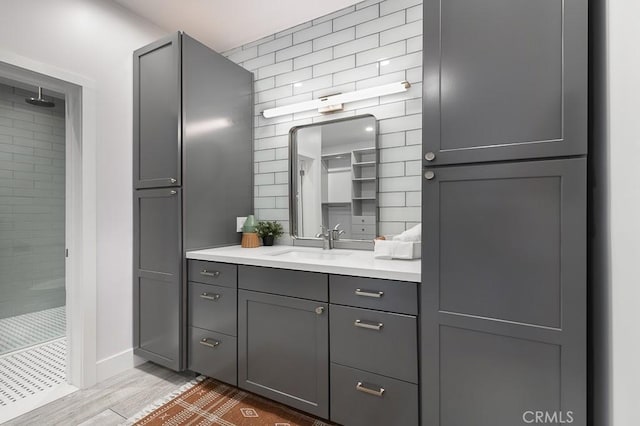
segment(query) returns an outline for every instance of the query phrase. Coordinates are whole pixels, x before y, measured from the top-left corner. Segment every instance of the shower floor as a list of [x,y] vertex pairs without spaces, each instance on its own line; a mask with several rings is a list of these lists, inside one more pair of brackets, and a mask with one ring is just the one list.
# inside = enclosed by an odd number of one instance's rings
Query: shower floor
[[77,390],[76,388],[66,383],[66,338],[64,337],[46,343],[9,354],[0,357],[0,423],[2,423]]
[[8,353],[63,337],[66,335],[66,311],[65,306],[0,319],[0,356]]

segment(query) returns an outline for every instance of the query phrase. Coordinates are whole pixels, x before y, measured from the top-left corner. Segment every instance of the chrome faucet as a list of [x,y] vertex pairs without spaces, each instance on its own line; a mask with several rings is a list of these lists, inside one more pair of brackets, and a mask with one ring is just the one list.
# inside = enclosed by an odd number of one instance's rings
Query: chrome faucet
[[337,224],[332,230],[324,226],[321,226],[321,233],[316,234],[316,238],[323,238],[323,250],[332,249],[334,248],[334,242],[339,240],[340,236],[346,232],[340,229],[339,230],[340,224]]

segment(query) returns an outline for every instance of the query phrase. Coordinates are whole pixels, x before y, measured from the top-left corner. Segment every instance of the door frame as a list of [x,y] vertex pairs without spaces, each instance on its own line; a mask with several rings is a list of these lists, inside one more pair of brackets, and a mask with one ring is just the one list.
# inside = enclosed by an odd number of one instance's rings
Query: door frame
[[65,193],[65,242],[70,255],[65,259],[65,268],[67,343],[67,382],[79,388],[87,388],[96,383],[96,291],[97,283],[96,262],[97,258],[96,221],[96,86],[93,80],[68,70],[63,69],[0,49],[0,76],[34,86],[42,86],[65,95]]

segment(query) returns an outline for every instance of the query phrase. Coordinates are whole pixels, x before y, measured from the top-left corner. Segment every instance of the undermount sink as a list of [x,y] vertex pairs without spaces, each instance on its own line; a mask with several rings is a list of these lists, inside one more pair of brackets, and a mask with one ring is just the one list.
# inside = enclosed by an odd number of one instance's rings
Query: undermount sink
[[283,258],[296,259],[319,260],[337,260],[345,257],[352,254],[348,252],[328,250],[328,251],[318,249],[318,251],[302,250],[293,250],[289,250],[282,252],[271,254],[271,256]]

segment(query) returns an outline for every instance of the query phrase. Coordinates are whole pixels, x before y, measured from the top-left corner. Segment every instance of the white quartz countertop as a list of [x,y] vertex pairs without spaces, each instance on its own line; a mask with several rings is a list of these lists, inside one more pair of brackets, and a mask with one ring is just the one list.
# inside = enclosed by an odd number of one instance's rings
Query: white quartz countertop
[[253,248],[245,248],[238,245],[226,247],[188,251],[185,256],[190,259],[259,266],[345,275],[415,282],[421,282],[421,264],[420,259],[412,260],[391,260],[375,259],[372,251],[335,249],[331,250],[324,250],[317,248],[300,247],[281,245]]

